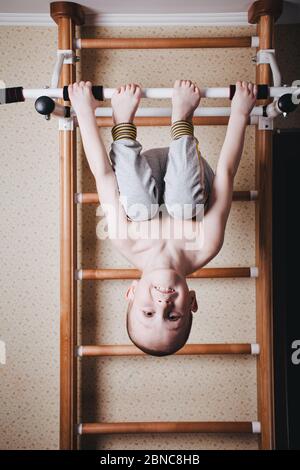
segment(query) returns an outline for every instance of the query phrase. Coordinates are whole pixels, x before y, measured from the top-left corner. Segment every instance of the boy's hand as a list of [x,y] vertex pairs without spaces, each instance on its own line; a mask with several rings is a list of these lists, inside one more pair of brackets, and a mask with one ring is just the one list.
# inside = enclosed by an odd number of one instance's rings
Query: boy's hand
[[255,104],[257,93],[257,86],[250,82],[244,81],[242,82],[237,80],[236,85],[236,89],[231,105],[231,114],[248,117]]
[[92,110],[94,114],[94,112],[97,107],[99,107],[100,103],[99,101],[95,99],[92,93],[92,84],[89,80],[88,82],[80,81],[69,85],[68,88],[69,97],[73,108],[77,115],[85,112],[88,110]]

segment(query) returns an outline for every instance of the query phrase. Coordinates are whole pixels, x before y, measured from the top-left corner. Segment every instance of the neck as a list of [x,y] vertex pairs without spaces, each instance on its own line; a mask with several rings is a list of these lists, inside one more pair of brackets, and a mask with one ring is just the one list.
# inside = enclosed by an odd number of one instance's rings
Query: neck
[[184,276],[185,274],[184,267],[184,263],[181,263],[178,257],[178,252],[171,253],[168,244],[163,241],[160,243],[155,245],[152,250],[149,251],[149,254],[143,267],[143,272],[147,273],[156,269],[172,269],[180,274]]

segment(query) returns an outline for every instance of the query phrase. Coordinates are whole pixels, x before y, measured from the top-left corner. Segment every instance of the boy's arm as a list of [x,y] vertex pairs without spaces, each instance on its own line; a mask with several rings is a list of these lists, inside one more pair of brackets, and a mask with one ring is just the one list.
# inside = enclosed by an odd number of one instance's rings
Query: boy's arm
[[236,84],[236,92],[231,104],[231,113],[224,142],[222,148],[218,162],[209,199],[209,207],[207,212],[204,217],[203,230],[204,228],[203,250],[210,259],[216,255],[220,250],[223,244],[226,225],[230,211],[232,200],[234,178],[238,169],[243,149],[245,133],[250,113],[255,103],[257,92],[257,87],[251,83],[238,81]]
[[[122,248],[128,249],[133,241],[126,237],[128,222],[124,209],[119,200],[119,192],[115,175],[109,160],[105,147],[99,134],[95,117],[95,109],[99,103],[94,98],[91,91],[91,82],[80,82],[80,84],[73,84],[68,87],[70,99],[75,110],[81,133],[81,137],[88,162],[91,170],[95,178],[97,190],[102,208],[105,214],[108,226],[109,236]],[[120,239],[121,234],[125,238]]]

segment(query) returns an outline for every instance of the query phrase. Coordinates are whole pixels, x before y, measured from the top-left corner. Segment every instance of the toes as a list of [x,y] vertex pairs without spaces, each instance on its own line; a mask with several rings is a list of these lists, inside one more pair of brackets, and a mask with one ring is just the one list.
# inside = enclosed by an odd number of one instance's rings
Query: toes
[[174,84],[175,89],[176,88],[180,87],[181,83],[181,80],[176,80]]

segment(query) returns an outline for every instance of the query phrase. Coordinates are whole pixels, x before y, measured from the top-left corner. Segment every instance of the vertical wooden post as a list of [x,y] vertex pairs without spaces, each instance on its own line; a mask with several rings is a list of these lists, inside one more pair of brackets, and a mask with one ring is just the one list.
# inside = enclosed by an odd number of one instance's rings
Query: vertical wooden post
[[[74,274],[77,267],[76,206],[74,202],[74,194],[76,190],[76,127],[72,130],[59,130],[60,172],[60,449],[77,449],[77,433],[75,428],[77,423],[77,360],[75,356],[75,348],[77,341],[77,292]],[[50,4],[51,16],[58,26],[58,49],[73,50],[75,35],[75,25],[83,24],[84,18],[82,7],[76,3],[68,2],[54,2]],[[63,64],[60,82],[60,88],[76,81],[76,73],[75,64]]]
[[[274,449],[274,422],[273,373],[272,334],[273,329],[272,318],[272,143],[273,133],[269,130],[260,130],[256,128],[256,145],[255,168],[256,189],[259,193],[259,199],[256,203],[256,265],[259,269],[259,275],[256,281],[256,319],[257,341],[261,347],[261,351],[257,361],[258,418],[261,423],[260,448],[265,449]],[[250,8],[248,14],[249,23],[258,23],[259,49],[265,49],[273,48],[273,30],[274,20],[281,14],[282,1],[276,1],[261,0],[254,3]],[[270,66],[266,64],[257,65],[256,78],[256,84],[271,84]]]

